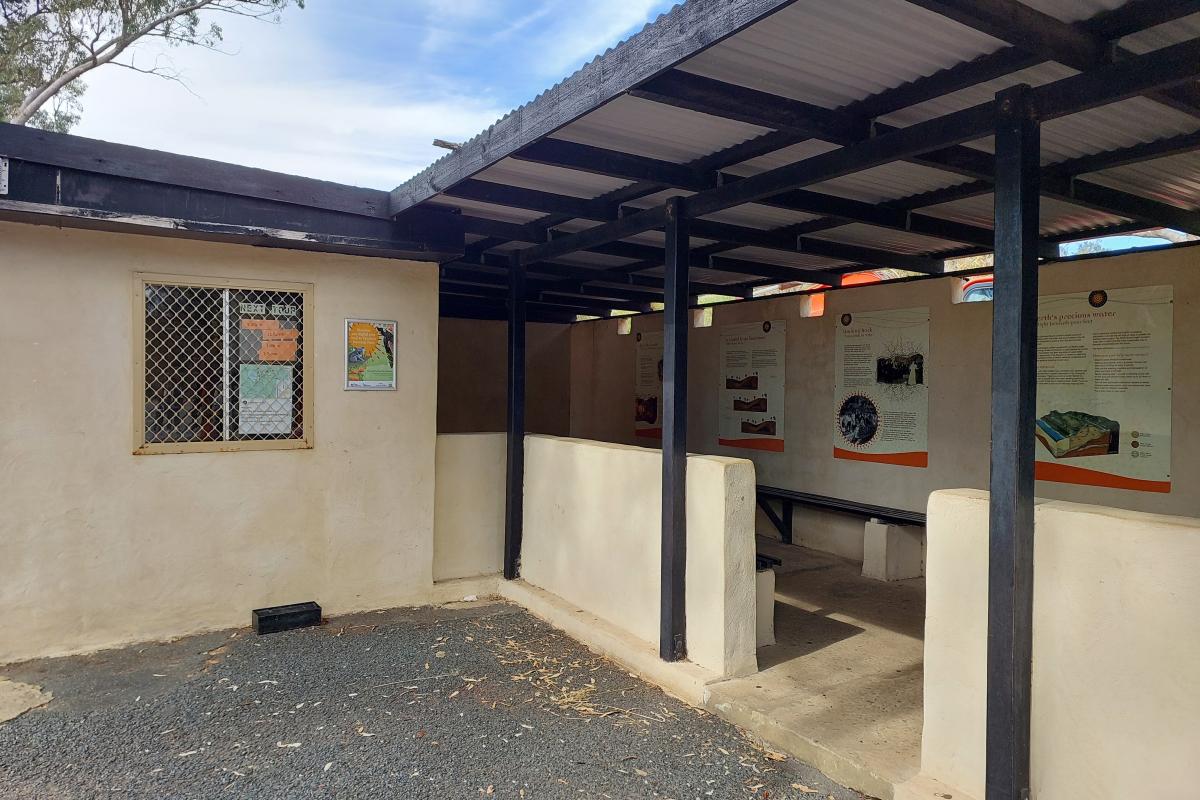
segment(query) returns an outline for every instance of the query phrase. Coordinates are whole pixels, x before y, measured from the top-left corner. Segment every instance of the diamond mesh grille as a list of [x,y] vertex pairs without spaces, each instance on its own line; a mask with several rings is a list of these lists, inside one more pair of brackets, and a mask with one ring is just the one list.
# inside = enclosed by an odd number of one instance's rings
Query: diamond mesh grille
[[252,289],[232,289],[145,283],[145,387],[144,400],[145,440],[146,444],[304,439],[304,388],[303,293]]

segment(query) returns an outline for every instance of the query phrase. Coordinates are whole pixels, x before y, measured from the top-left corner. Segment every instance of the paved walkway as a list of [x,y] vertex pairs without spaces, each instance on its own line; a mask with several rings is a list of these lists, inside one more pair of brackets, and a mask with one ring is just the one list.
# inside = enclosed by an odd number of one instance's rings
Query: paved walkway
[[666,696],[517,608],[493,602],[451,608],[390,611],[338,619],[320,628],[256,637],[245,630],[193,637],[171,643],[0,668],[0,677],[44,686],[55,700],[0,726],[0,795],[8,800],[74,798],[516,798],[798,798],[856,800],[861,795],[836,786],[814,770],[753,745],[737,728]]

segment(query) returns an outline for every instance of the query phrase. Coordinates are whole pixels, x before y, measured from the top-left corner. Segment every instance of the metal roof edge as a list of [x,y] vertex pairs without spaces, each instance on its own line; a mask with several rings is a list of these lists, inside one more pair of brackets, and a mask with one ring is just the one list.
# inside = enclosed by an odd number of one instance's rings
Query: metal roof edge
[[686,0],[658,17],[636,34],[600,54],[571,75],[508,114],[456,149],[391,191],[390,212],[396,215],[430,198],[458,182],[473,175],[532,142],[551,133],[622,94],[638,84],[677,65],[797,0]]

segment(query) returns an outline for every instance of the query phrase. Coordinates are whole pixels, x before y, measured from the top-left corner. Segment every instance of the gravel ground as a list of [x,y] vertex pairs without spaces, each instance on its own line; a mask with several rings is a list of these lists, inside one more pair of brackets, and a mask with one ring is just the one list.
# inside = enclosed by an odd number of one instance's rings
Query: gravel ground
[[245,630],[193,637],[166,644],[1,667],[0,676],[42,685],[54,693],[53,703],[0,726],[0,797],[7,798],[322,798],[802,798],[856,800],[862,795],[837,786],[811,768],[758,747],[734,726],[673,699],[517,608],[496,602],[445,608],[389,611],[337,619],[319,628],[258,637]]

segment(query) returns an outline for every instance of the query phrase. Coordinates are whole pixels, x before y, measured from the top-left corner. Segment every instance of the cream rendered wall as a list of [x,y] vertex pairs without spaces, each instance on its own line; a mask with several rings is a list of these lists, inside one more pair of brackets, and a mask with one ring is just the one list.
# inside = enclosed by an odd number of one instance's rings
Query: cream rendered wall
[[[930,491],[963,486],[987,488],[990,405],[991,303],[954,304],[951,300],[953,278],[899,284],[863,286],[827,293],[824,317],[801,318],[799,297],[783,297],[715,307],[712,328],[691,328],[689,347],[689,450],[752,459],[760,483],[922,512]],[[929,468],[921,469],[834,459],[832,412],[835,320],[844,312],[923,306],[930,308],[930,352],[926,362],[930,385]],[[1169,252],[1145,253],[1045,266],[1040,274],[1043,295],[1089,289],[1165,284],[1174,285],[1173,492],[1167,495],[1039,482],[1038,494],[1046,497],[1163,513],[1200,516],[1200,495],[1187,489],[1200,481],[1200,395],[1200,251],[1197,247]],[[781,318],[787,321],[787,358],[786,453],[778,454],[722,447],[716,444],[720,328],[724,325]],[[571,436],[643,445],[651,441],[634,437],[632,417],[635,335],[617,335],[614,320],[600,320],[572,326]],[[809,511],[796,507],[796,541],[851,558],[862,559],[863,523],[860,517]],[[634,317],[633,331],[661,330],[662,315]],[[763,520],[758,529],[771,530]]]
[[[507,386],[507,325],[505,321],[444,318],[439,324],[438,433],[494,432],[506,430]],[[526,429],[530,432],[558,435],[568,435],[570,424],[570,326],[528,322],[526,329]]]
[[505,433],[472,433],[468,434],[439,434],[437,438],[433,579],[439,581],[500,573],[503,567],[503,555],[507,437]]
[[[82,651],[247,623],[251,608],[315,599],[331,614],[424,602],[432,590],[437,333],[437,268],[424,264],[0,223],[0,457],[0,606],[6,614],[0,637],[0,662]],[[314,283],[315,317],[306,322],[315,357],[315,446],[312,450],[131,456],[133,283],[134,271]],[[399,391],[350,394],[342,389],[343,319],[349,315],[397,319]]]
[[[521,578],[607,621],[657,649],[659,635],[661,540],[661,457],[659,451],[615,444],[530,435],[526,440],[524,515]],[[754,549],[753,531],[754,479],[752,464],[746,460],[694,455],[688,457],[686,598],[688,660],[725,677],[756,672]]]
[[[1129,797],[1196,797],[1195,766],[1200,757],[1200,603],[1195,567],[1200,563],[1200,520],[1043,500],[1036,507],[1032,724],[1032,797],[1050,800],[1105,800]],[[983,798],[986,686],[988,494],[974,489],[934,492],[929,504],[922,775],[942,782],[955,797]]]

